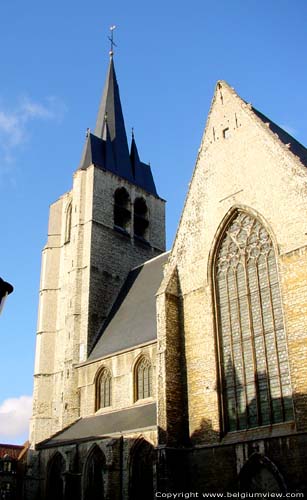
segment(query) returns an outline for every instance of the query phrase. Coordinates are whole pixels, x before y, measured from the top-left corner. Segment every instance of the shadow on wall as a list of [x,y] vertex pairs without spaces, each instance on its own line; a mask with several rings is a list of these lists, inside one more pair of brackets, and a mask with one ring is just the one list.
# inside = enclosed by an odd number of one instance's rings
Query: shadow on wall
[[[41,482],[40,491],[36,497],[42,500],[103,500],[104,498],[137,500],[153,498],[155,485],[154,471],[156,467],[156,459],[154,446],[142,437],[134,440],[113,439],[105,438],[109,443],[104,449],[109,447],[108,454],[104,453],[101,447],[95,442],[85,454],[81,444],[59,446],[51,455],[45,470],[40,470],[40,477],[46,478]],[[121,469],[123,462],[124,448],[129,449],[128,460],[124,469]],[[126,473],[130,484],[123,485],[123,477]],[[50,449],[40,451],[50,455]],[[45,461],[41,460],[41,465]]]
[[[265,372],[254,372],[251,380],[244,379],[244,383],[238,375],[238,372],[229,359],[225,373],[224,383],[219,395],[220,405],[224,418],[220,423],[221,431],[213,428],[211,420],[203,418],[199,427],[195,430],[191,436],[192,443],[219,443],[226,433],[262,427],[280,423],[294,421],[293,397],[289,396],[283,396],[273,397],[273,394],[282,394],[282,387],[278,378],[270,379]],[[296,398],[297,404],[301,398]]]

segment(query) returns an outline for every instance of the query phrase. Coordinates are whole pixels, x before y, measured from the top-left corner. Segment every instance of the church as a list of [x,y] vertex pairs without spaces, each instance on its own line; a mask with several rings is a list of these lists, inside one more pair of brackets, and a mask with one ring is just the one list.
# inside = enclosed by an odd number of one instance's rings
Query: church
[[238,96],[224,80],[217,83],[186,201],[171,251],[165,252],[165,201],[160,197],[149,165],[141,161],[134,136],[128,145],[112,51],[94,133],[88,130],[81,161],[74,174],[72,188],[51,205],[47,241],[42,254],[42,260],[29,461],[25,485],[27,500],[148,500],[180,492],[183,498],[196,498],[206,492],[307,493],[306,465],[307,453],[307,150],[285,131]]

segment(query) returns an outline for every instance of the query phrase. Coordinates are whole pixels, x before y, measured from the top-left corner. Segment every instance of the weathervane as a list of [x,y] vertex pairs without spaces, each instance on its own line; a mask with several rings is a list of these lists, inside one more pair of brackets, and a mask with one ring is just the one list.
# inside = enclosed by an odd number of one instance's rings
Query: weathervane
[[111,47],[110,50],[109,55],[112,57],[114,53],[113,50],[114,45],[116,48],[117,46],[114,41],[113,38],[113,33],[116,28],[116,25],[114,25],[110,27],[111,34],[112,35],[107,38],[109,39],[111,43]]

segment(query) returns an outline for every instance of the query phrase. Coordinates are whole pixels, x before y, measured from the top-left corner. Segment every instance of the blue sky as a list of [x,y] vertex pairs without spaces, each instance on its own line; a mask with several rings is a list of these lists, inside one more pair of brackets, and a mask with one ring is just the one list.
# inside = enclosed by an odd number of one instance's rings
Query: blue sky
[[98,106],[108,63],[109,44],[107,39],[109,26],[116,24],[115,40],[118,46],[115,50],[115,63],[128,135],[133,126],[141,158],[151,163],[159,194],[167,200],[167,239],[169,248],[173,239],[194,165],[216,81],[223,78],[245,99],[291,133],[303,144],[307,144],[306,110],[307,106],[306,32],[307,4],[305,0],[230,0],[209,1],[205,0],[144,2],[139,0],[109,2],[70,0],[52,2],[11,0],[0,5],[1,76],[0,81],[0,195],[2,243],[0,247],[1,276],[14,284],[15,290],[8,300],[0,320],[1,350],[0,377],[0,442],[21,442],[26,436],[25,426],[31,404],[32,381],[41,251],[46,240],[49,204],[71,187],[73,173],[79,162],[87,127],[94,128]]

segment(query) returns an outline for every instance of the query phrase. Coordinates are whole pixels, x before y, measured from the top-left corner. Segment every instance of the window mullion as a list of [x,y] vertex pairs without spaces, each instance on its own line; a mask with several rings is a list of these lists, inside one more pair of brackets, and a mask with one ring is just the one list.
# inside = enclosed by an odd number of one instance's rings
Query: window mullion
[[238,317],[239,331],[240,335],[241,351],[242,366],[243,378],[243,387],[245,403],[246,422],[248,423],[249,411],[247,391],[246,367],[245,362],[244,344],[243,337],[240,312],[240,307],[238,290],[237,267],[234,273],[235,281],[234,279],[235,287],[236,301],[237,305]]
[[[230,299],[228,279],[229,268],[225,274],[225,278],[227,297],[227,304],[228,316],[229,326],[230,340],[231,354],[232,360],[231,358],[232,375],[234,387],[234,397],[236,412],[235,416],[236,420],[236,425],[237,431],[240,427],[238,409],[237,388],[235,366],[234,350],[233,343],[233,335],[231,317]],[[225,382],[225,360],[223,355],[224,369],[224,376],[223,378]],[[229,419],[229,413],[226,405],[225,409]],[[226,393],[227,398],[227,391],[226,386],[224,390]]]
[[270,302],[270,307],[272,318],[273,323],[274,341],[275,350],[277,363],[278,378],[280,393],[280,398],[282,415],[282,419],[284,422],[285,418],[285,413],[283,395],[283,390],[281,380],[281,375],[278,349],[276,331],[276,323],[273,305],[273,303],[271,285],[268,266],[268,256],[266,256],[265,260],[266,270],[266,274],[267,278]]
[[[273,423],[273,416],[272,401],[270,383],[269,371],[268,360],[267,348],[266,339],[264,328],[264,321],[263,316],[264,312],[263,303],[260,291],[259,269],[258,262],[257,262],[256,266],[257,292],[259,302],[260,306],[260,313],[261,331],[263,340],[264,348],[264,356],[266,371],[266,381],[268,397],[269,409],[269,414],[270,412],[269,419],[270,423]],[[259,388],[258,391],[259,393]]]

